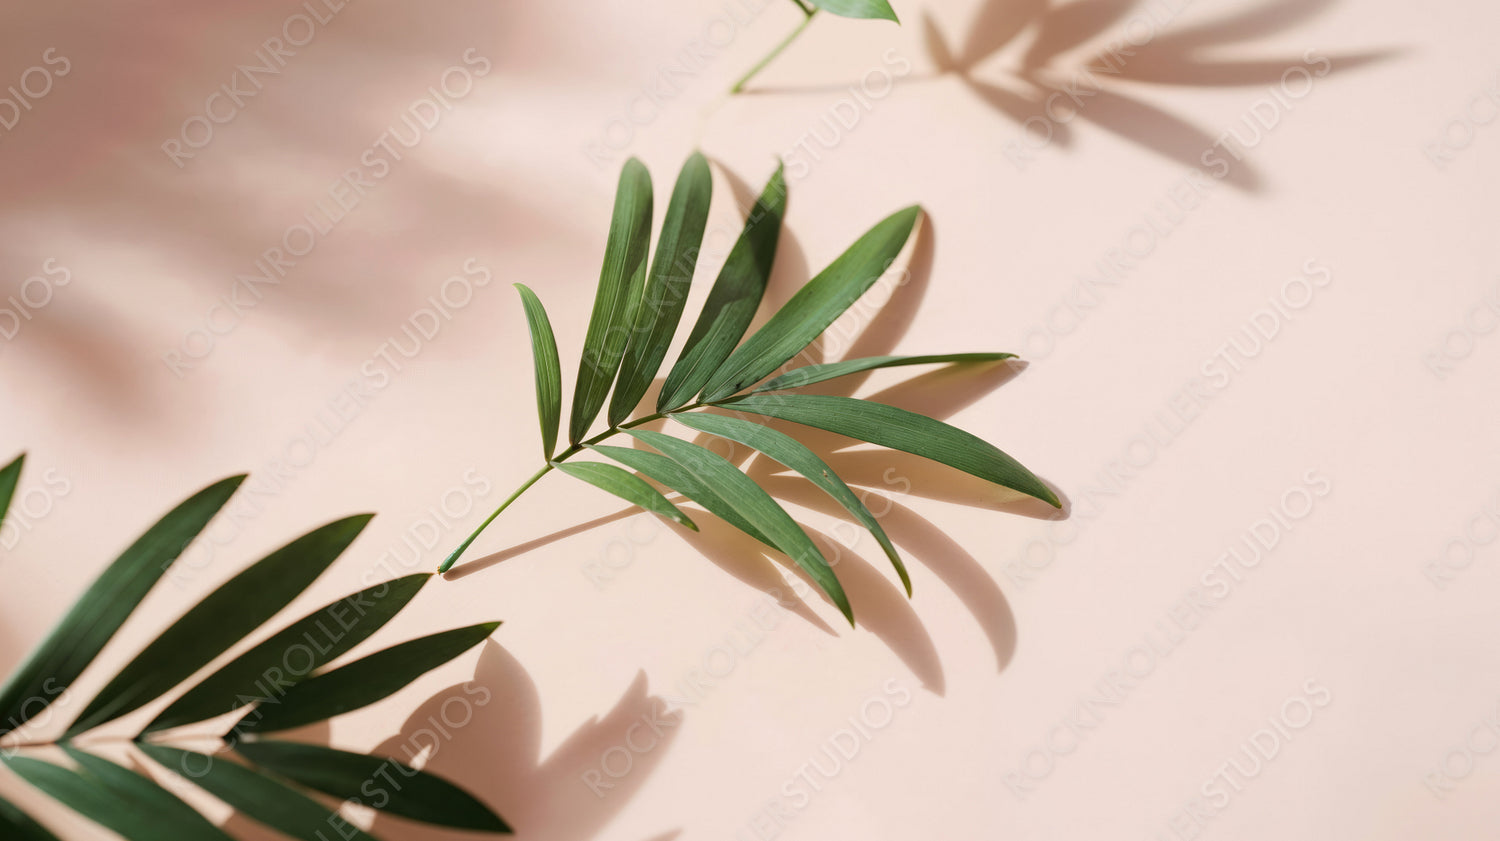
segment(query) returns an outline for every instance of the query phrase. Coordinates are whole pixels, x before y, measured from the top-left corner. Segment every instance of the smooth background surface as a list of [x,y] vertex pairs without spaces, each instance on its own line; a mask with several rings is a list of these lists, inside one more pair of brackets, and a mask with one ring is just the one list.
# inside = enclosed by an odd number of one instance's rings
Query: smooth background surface
[[[221,475],[300,462],[239,521],[211,529],[225,545],[157,592],[105,658],[115,664],[233,571],[300,532],[356,510],[381,516],[300,606],[359,588],[373,569],[428,569],[537,464],[537,437],[522,309],[508,282],[530,283],[550,308],[569,373],[583,338],[619,161],[638,154],[656,178],[658,219],[677,167],[695,145],[717,163],[713,226],[733,232],[745,197],[786,157],[792,196],[771,297],[777,303],[885,213],[918,200],[930,213],[909,282],[877,320],[866,306],[837,328],[827,354],[885,352],[1022,351],[1031,362],[1021,373],[881,374],[859,388],[947,418],[1017,455],[1073,500],[1067,523],[997,511],[996,496],[907,458],[844,456],[898,504],[884,522],[912,565],[916,596],[908,604],[874,543],[822,508],[796,508],[804,525],[847,542],[840,568],[864,624],[853,632],[817,597],[793,614],[763,604],[783,569],[717,528],[692,541],[565,477],[548,477],[483,536],[458,580],[434,582],[383,641],[489,618],[505,620],[490,652],[469,655],[378,707],[335,722],[335,744],[393,749],[478,668],[496,697],[439,748],[429,767],[459,777],[535,839],[755,838],[763,807],[887,687],[912,699],[776,832],[789,839],[1178,837],[1456,839],[1484,837],[1500,817],[1500,750],[1494,750],[1500,656],[1494,640],[1497,371],[1495,211],[1500,123],[1451,125],[1492,116],[1500,11],[1480,2],[1338,2],[1316,14],[1242,18],[1222,40],[1177,51],[1168,34],[1233,18],[1254,3],[1195,2],[1148,44],[1116,78],[1023,170],[1006,156],[1034,88],[1016,73],[1039,21],[1077,10],[938,2],[925,10],[954,53],[973,30],[1004,49],[966,72],[937,73],[917,5],[896,3],[906,25],[821,18],[744,96],[716,101],[732,80],[798,22],[792,4],[772,3],[734,27],[721,3],[455,3],[436,9],[351,1],[180,169],[160,148],[297,10],[293,4],[66,6],[6,11],[0,81],[12,85],[52,47],[72,66],[0,141],[5,183],[0,291],[13,296],[48,264],[72,277],[0,350],[5,450],[28,450],[35,515],[4,551],[0,666],[16,662],[107,560],[170,504]],[[187,371],[163,361],[302,214],[471,47],[493,67],[339,224]],[[1335,63],[1183,221],[1148,249],[1130,236],[1201,160],[1310,49]],[[1329,491],[1169,654],[1148,666],[1138,650],[1206,572],[1312,470]],[[1311,679],[1332,701],[1198,830],[1178,812]],[[1185,423],[1170,420],[1185,387],[1312,260],[1331,279]],[[400,372],[364,366],[471,259],[494,274]],[[652,750],[612,754],[610,767],[634,766],[600,799],[582,781],[665,694],[693,700]],[[383,560],[455,488],[478,500],[411,568]],[[388,372],[383,388],[315,454],[294,443],[345,405],[336,395],[373,369]],[[721,42],[671,97],[610,128],[681,52],[711,37]],[[1054,727],[1126,664],[1144,674],[1076,742]],[[1148,250],[1125,276],[1080,303],[1078,285],[1113,248]],[[909,70],[830,145],[826,117],[909,62]],[[1064,80],[1100,44],[1125,37],[1128,18],[1052,62]],[[775,626],[745,655],[723,653],[759,617]],[[722,235],[697,272],[695,301],[704,296],[726,246]],[[1423,778],[1447,764],[1450,791],[1440,798]],[[451,837],[388,824],[388,838]],[[1144,443],[1162,422],[1179,431],[1164,446]],[[1446,162],[1423,150],[1449,132]],[[477,561],[538,539],[525,554]],[[1067,754],[1044,759],[1048,734]]]

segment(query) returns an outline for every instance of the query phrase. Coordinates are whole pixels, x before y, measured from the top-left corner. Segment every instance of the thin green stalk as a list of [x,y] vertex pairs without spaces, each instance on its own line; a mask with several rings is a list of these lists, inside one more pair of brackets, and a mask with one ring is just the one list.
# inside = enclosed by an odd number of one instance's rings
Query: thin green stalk
[[796,40],[812,21],[818,9],[808,7],[798,2],[805,14],[804,19],[789,35],[743,75],[730,89],[731,94],[740,93],[748,82]]
[[600,442],[624,430],[662,419],[673,413],[695,409],[708,404],[694,403],[666,413],[656,413],[611,428],[592,438],[571,446],[560,453],[535,473],[519,487],[456,548],[439,566],[438,573],[446,573],[487,527],[508,507],[549,472],[559,463],[582,451],[589,446]]
[[[503,511],[533,485],[554,468],[554,462],[549,462],[525,482],[509,497],[466,539],[444,560],[437,570],[439,574],[447,572],[480,534]],[[563,460],[576,449],[576,446],[560,455],[557,460]]]

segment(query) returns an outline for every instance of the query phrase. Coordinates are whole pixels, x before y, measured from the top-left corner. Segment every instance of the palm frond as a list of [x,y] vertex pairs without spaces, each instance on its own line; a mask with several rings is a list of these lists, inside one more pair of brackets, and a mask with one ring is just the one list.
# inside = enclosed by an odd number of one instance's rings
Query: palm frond
[[[385,698],[490,636],[498,622],[436,634],[396,645],[331,671],[327,665],[368,638],[406,606],[431,576],[415,575],[379,584],[334,602],[282,628],[187,690],[133,736],[110,738],[97,729],[169,697],[180,685],[263,627],[307,589],[354,541],[373,515],[357,515],[318,528],[266,556],[200,600],[142,650],[89,700],[60,740],[37,739],[0,751],[0,764],[45,796],[129,841],[232,841],[231,837],[147,773],[77,747],[75,737],[91,734],[91,745],[114,743],[144,760],[149,759],[253,819],[296,839],[370,838],[307,795],[304,790],[352,797],[380,779],[344,780],[336,792],[286,773],[285,762],[259,767],[255,749],[230,751],[245,736],[319,722]],[[0,698],[4,732],[19,731],[72,686],[186,548],[230,498],[244,476],[216,482],[173,509],[111,564],[7,682]],[[421,821],[495,832],[509,832],[503,819],[453,784],[414,770],[401,797],[365,804]],[[241,708],[249,709],[215,756],[195,753],[160,742],[160,731],[207,722]],[[0,800],[0,836],[55,841],[55,836],[19,804]],[[344,769],[372,768],[394,761],[338,752]],[[17,483],[21,459],[0,471],[0,498]],[[281,757],[304,750],[318,756],[333,749],[282,743]],[[67,761],[33,755],[34,750],[60,747]]]
[[[571,429],[571,446],[550,459],[444,561],[438,572],[447,571],[495,518],[546,473],[557,469],[690,529],[697,526],[660,492],[611,465],[569,462],[577,453],[592,451],[691,501],[774,550],[784,553],[813,580],[852,623],[854,611],[827,559],[781,505],[729,460],[686,440],[638,427],[670,417],[688,428],[749,447],[799,473],[835,500],[880,543],[910,595],[911,579],[893,543],[867,507],[823,459],[796,438],[766,425],[766,418],[813,427],[937,461],[1060,508],[1057,494],[1020,462],[976,436],[925,415],[861,399],[794,393],[798,388],[876,369],[928,364],[970,364],[1014,358],[1009,353],[968,353],[869,357],[794,367],[794,361],[896,264],[922,217],[915,205],[885,217],[792,296],[752,336],[744,337],[762,300],[773,262],[786,202],[786,183],[778,167],[752,211],[655,401],[655,412],[627,421],[645,393],[644,380],[655,374],[679,323],[692,271],[674,275],[685,244],[702,240],[698,221],[710,191],[700,156],[694,154],[679,177],[642,306],[634,310],[625,365],[620,367],[605,428],[588,438],[595,413],[583,413],[589,422]],[[651,189],[635,180],[645,168],[631,160],[621,181],[604,275],[618,275],[620,208],[636,206]],[[602,283],[584,352],[584,367],[597,352],[594,324],[612,307],[605,300],[622,294],[615,284]],[[601,442],[624,432],[652,449],[622,448]],[[597,392],[600,383],[579,373]],[[589,404],[605,399],[600,391]]]

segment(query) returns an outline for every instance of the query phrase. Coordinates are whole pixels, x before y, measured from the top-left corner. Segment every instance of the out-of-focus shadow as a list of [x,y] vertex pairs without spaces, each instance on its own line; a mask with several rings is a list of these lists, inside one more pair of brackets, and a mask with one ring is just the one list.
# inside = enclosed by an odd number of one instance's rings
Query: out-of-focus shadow
[[[907,560],[913,560],[930,570],[960,599],[986,635],[996,659],[997,670],[1003,670],[1012,658],[1016,645],[1017,631],[1013,612],[999,587],[976,558],[932,523],[896,500],[897,492],[887,484],[877,484],[865,500],[889,536]],[[843,516],[843,510],[835,501],[800,477],[779,476],[760,480],[779,497],[830,516]],[[874,540],[857,531],[860,542],[874,546]],[[940,670],[935,650],[930,654],[934,662],[926,667]],[[913,591],[924,583],[917,574]],[[898,592],[901,603],[907,604],[905,597]],[[922,630],[921,638],[930,640]],[[844,569],[841,565],[837,571],[842,575]],[[912,658],[902,657],[910,664]]]
[[[371,752],[392,757],[459,783],[502,815],[516,831],[516,837],[535,841],[586,841],[596,835],[641,789],[670,750],[681,715],[662,714],[664,700],[649,693],[645,675],[641,672],[608,714],[585,722],[548,756],[541,756],[542,712],[537,688],[520,663],[493,640],[483,650],[473,681],[449,687],[425,702],[407,719],[400,732]],[[474,841],[475,833],[450,831],[380,814],[370,830],[379,837],[412,841]],[[600,773],[605,752],[631,744],[629,770],[616,777]],[[433,731],[458,708],[466,709],[467,723],[448,728],[453,737],[434,741]],[[650,729],[644,722],[664,719],[669,723]],[[675,830],[656,837],[675,838]]]
[[[1054,4],[1044,0],[986,0],[962,44],[955,51],[931,18],[923,14],[923,42],[940,76],[957,76],[980,100],[1025,128],[1034,120],[1046,128],[1045,141],[1066,148],[1074,141],[1073,121],[1080,118],[1171,160],[1194,167],[1204,166],[1203,157],[1222,137],[1128,92],[1119,82],[1214,87],[1279,85],[1290,68],[1306,66],[1304,56],[1249,60],[1219,55],[1226,49],[1250,40],[1279,34],[1329,8],[1336,0],[1276,0],[1202,24],[1176,29],[1170,23],[1188,2],[1147,6],[1139,0],[1079,0]],[[1370,51],[1328,57],[1318,77],[1387,58],[1390,51]],[[1248,161],[1236,160],[1222,180],[1251,193],[1263,187],[1262,177]],[[1021,42],[1028,45],[1003,71],[992,67],[995,58]],[[1099,38],[1116,25],[1126,32],[1101,48]],[[1143,43],[1129,27],[1137,22],[1150,34]]]
[[[217,305],[213,330],[232,330],[231,321],[277,319],[287,341],[318,351],[366,347],[391,331],[468,258],[574,231],[573,223],[522,202],[500,169],[456,171],[451,158],[431,154],[466,108],[494,93],[494,77],[511,70],[513,6],[473,0],[445,4],[443,12],[381,0],[360,3],[230,2],[201,5],[151,0],[122,7],[10,3],[0,13],[0,53],[33,90],[48,89],[13,120],[7,108],[0,169],[7,196],[0,208],[0,298],[12,294],[49,259],[73,269],[73,281],[26,324],[13,349],[52,378],[85,383],[75,394],[104,403],[123,420],[146,417],[164,401],[152,400],[143,376]],[[320,226],[309,217],[339,217],[303,257],[288,253],[292,226]],[[414,117],[410,106],[444,84],[463,93]],[[172,321],[154,327],[138,303],[172,302]],[[110,276],[76,261],[114,257]],[[264,284],[250,291],[235,279],[265,275]],[[286,264],[266,269],[265,254],[275,251]],[[356,206],[341,212],[333,193]]]

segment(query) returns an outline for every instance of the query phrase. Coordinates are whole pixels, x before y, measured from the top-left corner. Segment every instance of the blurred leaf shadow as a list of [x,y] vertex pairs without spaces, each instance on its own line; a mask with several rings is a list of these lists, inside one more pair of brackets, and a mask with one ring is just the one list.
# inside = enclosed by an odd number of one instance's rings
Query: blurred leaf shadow
[[[536,685],[519,662],[498,643],[489,642],[481,654],[473,680],[441,690],[411,714],[398,732],[371,752],[392,757],[461,783],[480,799],[494,807],[516,830],[516,836],[531,841],[586,841],[596,835],[646,783],[676,737],[680,714],[661,714],[666,702],[648,691],[646,675],[640,673],[608,713],[585,722],[547,756],[541,755],[542,709]],[[380,814],[370,829],[379,837],[426,841],[474,841],[476,834],[427,826]],[[626,744],[634,729],[649,732],[655,740],[645,751],[631,748],[632,764],[620,777],[584,774],[600,770],[603,753]],[[450,723],[455,700],[472,716],[465,724]],[[664,840],[677,836],[675,830],[656,837]],[[654,721],[659,734],[642,724]],[[452,735],[444,739],[438,732],[443,728]]]
[[[1170,160],[1196,168],[1221,137],[1177,115],[1135,97],[1110,79],[1128,83],[1215,87],[1272,85],[1281,82],[1289,67],[1303,67],[1304,57],[1248,60],[1218,56],[1226,47],[1278,34],[1326,10],[1337,0],[1274,0],[1201,24],[1175,30],[1165,28],[1191,0],[1177,0],[1164,23],[1151,15],[1164,7],[1160,3],[1128,22],[1149,21],[1151,36],[1143,43],[1118,38],[1101,48],[1096,40],[1144,4],[1141,0],[1078,0],[1055,4],[1042,0],[985,0],[962,44],[955,49],[924,11],[922,40],[940,76],[953,76],[993,109],[1021,125],[1024,130],[1035,119],[1048,128],[1047,140],[1065,148],[1073,142],[1072,122],[1078,117]],[[1264,186],[1260,175],[1249,163],[1238,159],[1223,178],[1241,191],[1254,192]],[[1330,57],[1329,74],[1390,57],[1391,51],[1370,51]],[[984,66],[1022,43],[1032,33],[1024,51],[1008,65],[999,81]],[[1053,115],[1051,103],[1060,101],[1075,116]]]
[[[202,328],[210,305],[222,305],[240,277],[261,275],[257,262],[317,205],[332,206],[328,185],[357,170],[373,180],[371,208],[360,187],[358,204],[270,287],[239,297],[243,319],[282,319],[289,341],[317,349],[361,345],[390,331],[467,258],[507,245],[578,233],[573,223],[527,205],[519,191],[492,186],[511,179],[460,171],[428,149],[455,118],[447,116],[412,147],[385,139],[399,157],[384,176],[373,176],[362,155],[396,126],[405,136],[409,107],[452,66],[475,73],[475,92],[455,104],[459,109],[486,94],[479,56],[492,62],[484,76],[515,71],[502,49],[515,7],[476,0],[459,0],[440,13],[384,0],[348,5],[317,28],[313,41],[268,59],[267,38],[283,47],[288,20],[309,15],[299,0],[233,1],[202,6],[150,0],[140,4],[79,9],[46,4],[9,4],[0,14],[0,48],[16,62],[43,66],[43,50],[53,45],[53,87],[5,138],[0,164],[8,199],[0,205],[0,299],[11,293],[48,258],[75,267],[75,282],[26,326],[27,361],[48,377],[83,382],[78,396],[105,404],[126,420],[162,411],[147,387],[188,328]],[[186,308],[180,324],[154,325],[133,311],[123,318],[119,291],[128,276],[132,296],[145,303],[168,297]],[[218,110],[207,141],[176,161],[161,147],[201,116],[211,95]],[[121,279],[76,268],[101,254],[116,257]],[[264,65],[272,69],[247,83],[241,67]]]

